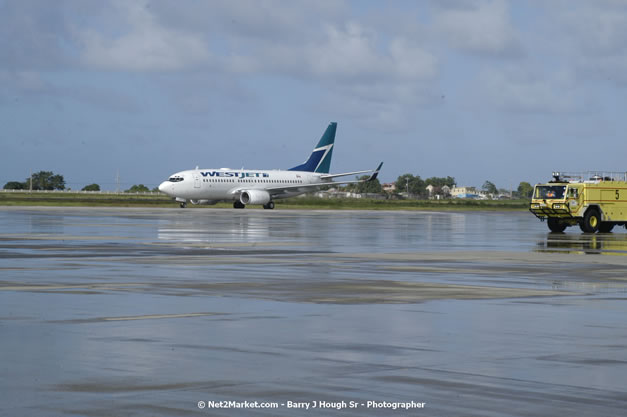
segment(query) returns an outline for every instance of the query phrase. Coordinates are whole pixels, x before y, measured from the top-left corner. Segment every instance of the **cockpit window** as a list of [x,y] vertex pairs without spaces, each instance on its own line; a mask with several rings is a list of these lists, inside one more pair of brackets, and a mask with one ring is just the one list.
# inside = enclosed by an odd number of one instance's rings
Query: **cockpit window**
[[169,180],[171,182],[178,182],[183,181],[183,177],[177,176],[172,176],[174,177],[170,177]]

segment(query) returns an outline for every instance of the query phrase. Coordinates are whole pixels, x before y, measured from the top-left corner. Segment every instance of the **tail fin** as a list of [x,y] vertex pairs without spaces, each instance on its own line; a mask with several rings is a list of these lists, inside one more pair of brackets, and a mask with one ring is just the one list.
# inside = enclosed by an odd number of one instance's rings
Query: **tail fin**
[[304,171],[322,173],[329,173],[332,154],[336,132],[337,124],[336,122],[331,122],[322,136],[320,140],[309,157],[307,161],[300,165],[289,169],[292,171]]

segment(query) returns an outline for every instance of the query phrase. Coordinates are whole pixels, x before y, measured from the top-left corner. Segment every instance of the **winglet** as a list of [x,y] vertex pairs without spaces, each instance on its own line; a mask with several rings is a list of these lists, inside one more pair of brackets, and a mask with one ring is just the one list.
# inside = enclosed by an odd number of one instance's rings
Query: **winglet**
[[376,179],[383,164],[383,162],[381,162],[377,168],[370,177],[365,181],[372,181]]

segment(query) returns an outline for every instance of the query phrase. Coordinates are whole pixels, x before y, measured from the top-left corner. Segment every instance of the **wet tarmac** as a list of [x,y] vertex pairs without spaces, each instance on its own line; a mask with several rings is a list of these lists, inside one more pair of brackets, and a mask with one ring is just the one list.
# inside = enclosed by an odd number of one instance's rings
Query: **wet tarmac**
[[382,416],[623,416],[627,407],[627,248],[627,234],[622,227],[609,234],[584,235],[572,227],[562,234],[548,234],[546,226],[528,213],[462,212],[382,212],[180,209],[0,208],[0,416],[252,416]]

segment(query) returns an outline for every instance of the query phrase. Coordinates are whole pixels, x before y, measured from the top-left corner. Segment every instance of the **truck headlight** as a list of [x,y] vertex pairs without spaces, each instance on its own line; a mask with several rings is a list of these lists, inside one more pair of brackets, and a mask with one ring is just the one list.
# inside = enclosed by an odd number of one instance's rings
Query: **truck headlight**
[[531,208],[535,208],[535,209],[539,208],[539,204],[531,204]]
[[560,209],[562,208],[562,204],[554,204],[553,207],[555,209]]

